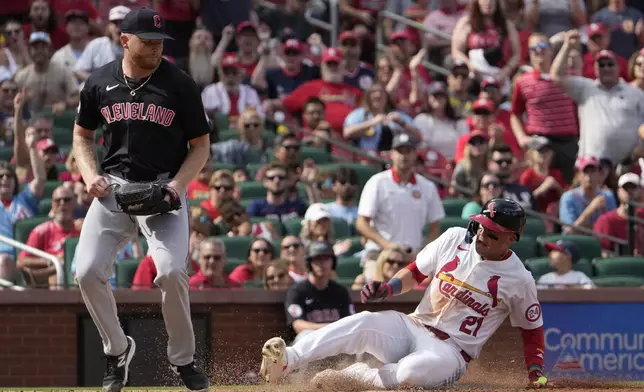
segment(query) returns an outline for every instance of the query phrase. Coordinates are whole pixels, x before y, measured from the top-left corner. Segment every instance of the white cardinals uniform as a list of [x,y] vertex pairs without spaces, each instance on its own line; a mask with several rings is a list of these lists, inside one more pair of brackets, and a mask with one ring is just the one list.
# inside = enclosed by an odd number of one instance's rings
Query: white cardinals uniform
[[482,260],[475,250],[476,237],[471,245],[465,242],[466,228],[451,228],[422,250],[417,256],[416,267],[422,274],[433,277],[416,311],[409,315],[393,311],[375,313],[363,312],[344,318],[310,334],[286,350],[286,372],[299,368],[312,361],[339,354],[354,354],[369,353],[385,364],[381,369],[370,368],[364,364],[357,364],[341,371],[344,375],[372,388],[395,389],[403,385],[412,385],[430,388],[452,384],[465,373],[469,360],[478,357],[483,346],[509,314],[513,326],[528,329],[534,329],[542,326],[541,308],[538,302],[534,279],[514,253],[500,261]]

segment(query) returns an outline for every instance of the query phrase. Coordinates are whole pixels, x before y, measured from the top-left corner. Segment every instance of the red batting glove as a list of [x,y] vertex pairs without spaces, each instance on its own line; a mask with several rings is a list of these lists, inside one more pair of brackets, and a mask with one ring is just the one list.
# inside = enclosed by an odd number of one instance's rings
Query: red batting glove
[[374,281],[362,287],[361,294],[361,302],[364,303],[371,302],[375,302],[383,300],[393,295],[393,289],[391,285],[386,282],[382,282]]

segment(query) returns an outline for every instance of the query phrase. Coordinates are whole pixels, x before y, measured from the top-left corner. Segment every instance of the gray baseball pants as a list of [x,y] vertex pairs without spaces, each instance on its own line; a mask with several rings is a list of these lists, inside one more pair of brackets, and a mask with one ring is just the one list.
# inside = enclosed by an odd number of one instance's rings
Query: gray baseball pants
[[[113,272],[116,252],[136,235],[137,223],[147,240],[149,247],[148,254],[152,256],[157,270],[157,276],[154,282],[162,291],[162,313],[169,338],[167,352],[170,363],[177,366],[187,365],[193,361],[195,349],[195,340],[190,314],[188,277],[186,269],[189,251],[189,222],[187,205],[185,195],[181,195],[182,209],[168,214],[149,216],[131,216],[118,212],[115,197],[111,194],[103,199],[94,199],[85,218],[76,252],[77,258],[76,277],[86,306],[102,338],[105,354],[113,356],[122,354],[127,348],[126,338],[118,318],[115,300],[108,280]],[[128,181],[112,176],[106,176],[109,182],[122,184]]]

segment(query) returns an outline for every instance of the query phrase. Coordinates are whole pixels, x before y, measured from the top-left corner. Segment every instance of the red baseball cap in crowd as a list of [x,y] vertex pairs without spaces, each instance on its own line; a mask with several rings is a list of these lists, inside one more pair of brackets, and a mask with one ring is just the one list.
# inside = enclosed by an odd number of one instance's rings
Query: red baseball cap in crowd
[[577,159],[576,164],[577,169],[582,171],[589,166],[598,167],[600,166],[599,160],[594,156],[586,155],[587,156],[582,156]]
[[500,89],[500,80],[499,82],[496,78],[490,77],[485,77],[482,81],[480,85],[480,90],[484,90],[489,87],[493,87],[497,89]]
[[397,31],[392,33],[389,37],[389,42],[392,43],[396,40],[400,39],[411,40],[412,38],[409,32],[406,28],[405,30]]
[[496,110],[496,106],[492,100],[487,98],[478,98],[473,102],[472,109],[473,111],[482,110],[488,111],[492,113]]
[[37,142],[37,150],[41,151],[54,150],[57,154],[59,150],[58,146],[55,143],[51,138],[46,138]]
[[303,49],[303,44],[297,39],[293,38],[289,38],[284,44],[283,48],[284,52],[291,51],[295,51],[299,53],[302,53],[304,48]]
[[238,57],[235,53],[226,53],[222,58],[221,63],[221,67],[224,68],[241,68],[241,64]]
[[322,63],[333,62],[341,62],[343,58],[343,55],[341,50],[337,48],[331,47],[332,48],[327,48],[324,52],[322,58]]
[[594,36],[597,35],[602,35],[608,32],[608,30],[604,24],[600,23],[591,23],[587,28],[587,34],[589,38]]
[[594,59],[595,61],[596,62],[603,58],[607,58],[616,61],[617,58],[614,52],[610,50],[601,50],[596,54]]
[[565,240],[559,240],[555,242],[546,242],[544,245],[546,249],[549,253],[553,251],[557,251],[565,254],[569,256],[573,264],[577,262],[581,259],[581,252],[578,246],[574,242]]
[[256,35],[257,33],[257,28],[252,22],[248,21],[243,21],[236,27],[237,34],[239,34],[243,32],[248,30],[252,30]]
[[346,40],[353,40],[358,41],[358,37],[356,33],[352,30],[348,30],[341,33],[338,38],[338,42],[340,42],[340,43]]

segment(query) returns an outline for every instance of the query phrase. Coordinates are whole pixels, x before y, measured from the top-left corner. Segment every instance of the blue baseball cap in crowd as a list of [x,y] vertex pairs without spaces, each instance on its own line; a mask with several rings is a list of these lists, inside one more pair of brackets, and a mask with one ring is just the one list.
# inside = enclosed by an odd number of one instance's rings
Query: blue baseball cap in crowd
[[570,256],[573,264],[579,261],[581,257],[581,252],[578,246],[574,243],[570,241],[563,240],[559,240],[555,242],[549,242],[545,243],[545,247],[548,252],[557,251],[561,252]]
[[151,9],[145,8],[139,8],[128,13],[122,21],[120,25],[120,29],[121,33],[126,33],[135,35],[141,39],[146,40],[151,40],[174,39],[165,33],[165,23],[159,13]]

